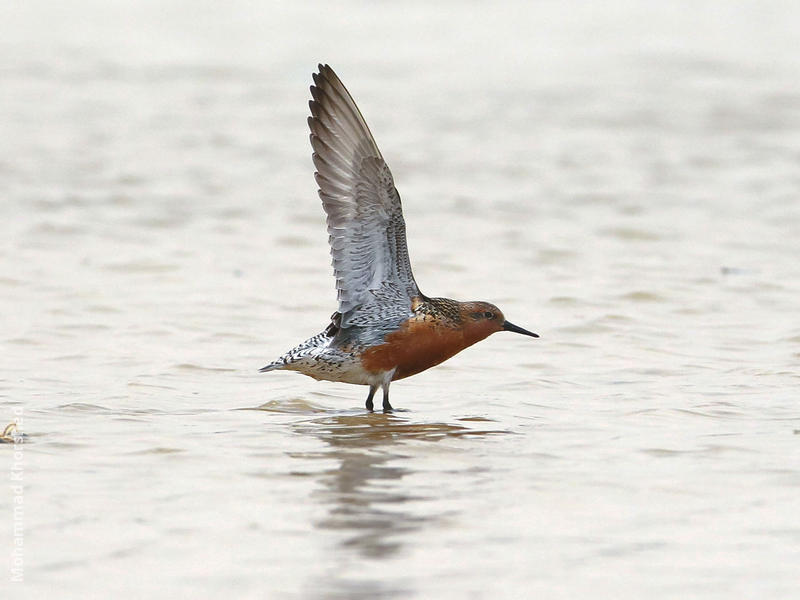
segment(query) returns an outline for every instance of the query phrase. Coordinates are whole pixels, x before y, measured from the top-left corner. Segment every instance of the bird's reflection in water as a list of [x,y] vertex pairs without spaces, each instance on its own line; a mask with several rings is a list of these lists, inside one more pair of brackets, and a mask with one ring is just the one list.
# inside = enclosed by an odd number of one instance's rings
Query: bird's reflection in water
[[329,452],[314,454],[314,458],[334,458],[338,464],[320,474],[319,478],[324,487],[320,493],[324,503],[329,506],[328,516],[316,524],[319,528],[345,531],[342,545],[372,559],[389,558],[402,548],[402,535],[419,529],[429,522],[441,519],[446,515],[424,511],[419,505],[426,497],[407,492],[409,486],[393,485],[415,471],[408,444],[417,441],[435,442],[448,438],[506,433],[502,431],[479,430],[460,425],[412,422],[401,414],[363,413],[326,416],[295,425],[301,432],[319,437],[331,447]]
[[[400,553],[412,534],[452,516],[456,510],[443,511],[425,507],[426,500],[440,500],[426,490],[437,490],[437,481],[421,482],[417,477],[411,484],[402,480],[423,470],[414,466],[425,459],[418,444],[510,433],[502,430],[483,429],[493,421],[482,417],[467,417],[458,419],[459,424],[414,422],[409,414],[399,411],[392,413],[334,412],[320,404],[303,399],[276,399],[260,406],[256,410],[303,416],[292,426],[296,432],[321,439],[328,447],[320,452],[289,452],[290,457],[316,465],[322,460],[326,466],[323,470],[311,469],[321,486],[315,496],[327,509],[327,515],[314,524],[318,529],[342,533],[338,543],[342,552],[334,553],[336,563],[325,579],[309,582],[317,597],[350,599],[408,597],[412,591],[362,567],[364,560],[387,560]],[[350,559],[354,552],[358,557],[360,566],[353,574]],[[303,477],[308,474],[308,469],[302,469]]]

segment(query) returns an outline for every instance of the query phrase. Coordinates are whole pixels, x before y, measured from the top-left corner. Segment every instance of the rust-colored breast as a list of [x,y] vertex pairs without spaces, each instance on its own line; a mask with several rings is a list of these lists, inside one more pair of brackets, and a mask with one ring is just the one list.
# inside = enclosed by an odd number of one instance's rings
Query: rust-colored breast
[[388,371],[396,368],[393,380],[401,379],[421,372],[446,360],[462,350],[489,335],[491,331],[481,332],[464,330],[465,328],[443,323],[429,316],[416,316],[404,322],[398,330],[386,336],[384,343],[370,348],[363,352],[361,359],[362,364],[365,369],[372,372]]

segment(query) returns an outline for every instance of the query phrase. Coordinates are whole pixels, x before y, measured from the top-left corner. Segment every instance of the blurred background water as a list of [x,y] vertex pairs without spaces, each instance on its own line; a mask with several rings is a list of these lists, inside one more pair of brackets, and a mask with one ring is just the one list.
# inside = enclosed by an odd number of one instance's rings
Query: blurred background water
[[[799,437],[800,287],[800,8],[793,2],[627,2],[396,3],[8,2],[0,10],[0,402],[4,424],[21,415],[24,433],[24,585],[8,589],[29,598],[189,597],[282,598],[642,598],[789,598],[800,592]],[[312,173],[306,123],[309,78],[318,61],[332,64],[358,101],[395,176],[404,204],[414,272],[425,294],[495,301],[513,322],[542,334],[539,340],[499,334],[437,368],[392,386],[395,415],[364,413],[366,388],[319,382],[291,373],[258,374],[256,369],[324,326],[335,305],[324,222]],[[3,493],[0,541],[11,579],[14,494]],[[2,445],[9,476],[15,447]]]

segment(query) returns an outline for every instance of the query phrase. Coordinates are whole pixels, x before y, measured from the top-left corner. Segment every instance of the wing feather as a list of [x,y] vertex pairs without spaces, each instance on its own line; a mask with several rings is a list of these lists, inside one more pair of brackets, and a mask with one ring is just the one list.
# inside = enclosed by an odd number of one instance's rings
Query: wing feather
[[[311,114],[308,120],[319,194],[326,214],[342,329],[354,324],[362,324],[365,318],[363,307],[370,306],[372,311],[398,311],[397,306],[382,306],[383,303],[401,304],[399,311],[410,314],[410,299],[420,294],[410,266],[400,197],[394,185],[393,178],[361,113],[345,87],[329,66],[319,65],[319,72],[313,75],[312,99],[309,103]],[[409,301],[407,307],[402,306],[402,297]]]

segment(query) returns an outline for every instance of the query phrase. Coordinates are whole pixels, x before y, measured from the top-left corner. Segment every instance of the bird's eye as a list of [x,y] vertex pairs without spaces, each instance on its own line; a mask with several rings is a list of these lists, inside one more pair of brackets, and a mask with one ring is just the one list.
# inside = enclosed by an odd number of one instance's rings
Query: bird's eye
[[486,311],[483,316],[488,319],[490,319],[494,318],[494,314],[492,312]]

